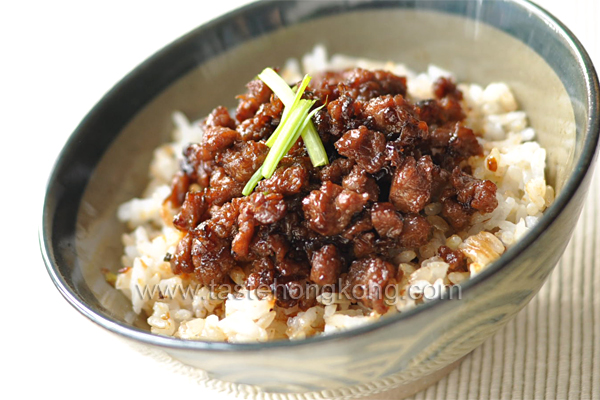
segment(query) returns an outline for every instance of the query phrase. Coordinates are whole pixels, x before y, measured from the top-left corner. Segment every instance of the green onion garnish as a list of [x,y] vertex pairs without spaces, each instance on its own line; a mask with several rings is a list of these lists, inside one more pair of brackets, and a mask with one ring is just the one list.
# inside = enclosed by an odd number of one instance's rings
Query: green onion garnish
[[324,147],[312,122],[312,118],[323,106],[317,108],[311,112],[310,109],[316,101],[305,100],[301,98],[311,79],[309,75],[305,76],[295,93],[279,75],[272,68],[267,68],[258,76],[282,101],[285,107],[279,125],[266,143],[270,149],[262,166],[257,170],[244,187],[242,194],[246,196],[250,194],[262,178],[270,178],[281,160],[290,150],[301,135],[312,163],[315,167],[328,164],[328,159]]
[[[299,138],[299,134],[304,131],[309,124],[312,124],[312,117],[321,109],[326,105],[321,105],[309,113],[302,123],[302,124],[297,131],[294,138],[290,141],[288,147],[285,152],[286,155],[291,149],[298,139]],[[322,146],[322,143],[317,135],[318,140],[321,144]]]
[[244,188],[242,194],[245,196],[247,196],[252,193],[252,192],[257,185],[259,181],[263,179],[262,170],[262,165],[253,175],[247,183]]
[[[275,131],[269,138],[266,143],[267,146],[272,147],[276,140],[279,135],[280,131],[286,126],[291,113],[299,104],[301,98],[303,94],[311,79],[311,76],[306,75],[297,90],[295,95],[286,83],[286,88],[292,93],[293,97],[287,103],[282,100],[285,106],[280,123]],[[274,73],[279,77],[272,69],[273,73]],[[268,83],[264,82],[268,85],[269,87]],[[275,95],[277,93],[274,91]]]
[[[266,68],[258,76],[281,100],[286,108],[295,106],[294,105],[299,92],[300,97],[306,86],[302,89],[302,85],[295,94],[286,82],[271,68]],[[329,164],[326,152],[314,125],[311,121],[301,132],[302,137],[313,166],[317,167]],[[267,144],[271,147],[276,138],[273,138],[276,132],[268,139]],[[284,116],[282,116],[282,123],[286,114],[284,109]],[[306,76],[302,83],[305,84]]]
[[290,148],[294,143],[293,139],[297,140],[300,135],[299,129],[315,102],[316,101],[300,100],[299,104],[295,108],[291,110],[288,120],[274,142],[266,158],[262,167],[264,178],[270,178],[274,172],[279,162],[286,154],[289,146]]

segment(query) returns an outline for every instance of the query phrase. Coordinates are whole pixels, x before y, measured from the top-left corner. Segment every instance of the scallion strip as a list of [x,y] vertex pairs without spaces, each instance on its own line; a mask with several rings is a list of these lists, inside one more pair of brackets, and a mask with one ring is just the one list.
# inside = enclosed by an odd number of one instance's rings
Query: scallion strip
[[[298,139],[299,137],[299,133],[304,131],[308,125],[312,123],[312,118],[320,109],[324,107],[324,105],[321,105],[310,112],[304,120],[301,125],[296,134],[296,138],[292,140],[290,144],[285,153],[287,154],[291,149]],[[304,141],[305,145],[308,147],[308,145]],[[320,142],[322,146],[322,144],[319,139],[319,144]],[[305,140],[303,136],[303,141]]]
[[[285,126],[287,122],[290,117],[290,113],[297,107],[303,94],[311,79],[311,76],[306,75],[300,85],[290,105],[287,105],[284,103],[285,108],[279,125],[275,132],[268,139],[265,144],[270,147],[272,147],[276,141],[281,132],[279,128],[281,125]],[[287,88],[291,91],[291,89]]]
[[265,178],[270,178],[274,172],[279,162],[285,155],[288,148],[289,144],[295,136],[297,131],[299,134],[299,129],[315,101],[301,100],[297,106],[291,110],[289,118],[286,124],[280,133],[277,139],[270,150],[262,166],[263,170],[262,173]]
[[327,165],[328,160],[322,143],[312,122],[312,118],[324,105],[310,111],[315,101],[303,100],[302,96],[312,77],[306,75],[297,89],[295,93],[287,84],[274,70],[267,67],[259,76],[283,102],[285,107],[278,127],[266,143],[270,148],[266,158],[261,166],[252,176],[243,189],[242,195],[249,196],[262,178],[270,178],[273,174],[282,158],[290,151],[301,135],[306,138],[306,146],[314,166]]
[[[267,146],[271,147],[273,143],[283,128],[289,116],[291,110],[294,104],[296,95],[283,79],[273,70],[271,68],[267,68],[257,76],[281,99],[285,107],[282,114],[280,121],[276,129],[270,137],[268,141],[266,142]],[[283,93],[285,100],[280,97],[278,93]]]
[[316,167],[323,166],[329,164],[328,158],[323,144],[311,120],[307,126],[302,132],[302,138],[306,147],[309,157],[313,166]]
[[273,69],[269,68],[265,68],[257,77],[261,80],[278,96],[285,106],[291,106],[294,101],[295,95],[293,91],[283,78],[276,73]]
[[253,175],[247,183],[244,188],[242,192],[243,195],[246,196],[250,195],[259,182],[263,177],[262,172],[262,165]]
[[[310,123],[312,118],[324,105],[323,105],[311,111],[304,119],[301,124],[295,132],[293,137],[288,143],[287,147],[283,155],[287,154],[291,149],[298,139],[300,135],[298,134]],[[257,185],[259,181],[263,178],[263,166],[266,164],[264,163],[253,175],[247,183],[244,188],[242,194],[247,197],[251,193]]]
[[[316,167],[329,164],[327,155],[322,142],[311,120],[302,131],[301,134],[312,163]],[[266,68],[258,76],[281,100],[286,107],[293,105],[294,101],[297,96],[281,76],[279,76],[272,68]],[[266,143],[270,146],[275,141],[276,137],[274,137],[280,133],[276,131]],[[281,121],[286,117],[286,109]],[[273,142],[269,143],[272,137]]]

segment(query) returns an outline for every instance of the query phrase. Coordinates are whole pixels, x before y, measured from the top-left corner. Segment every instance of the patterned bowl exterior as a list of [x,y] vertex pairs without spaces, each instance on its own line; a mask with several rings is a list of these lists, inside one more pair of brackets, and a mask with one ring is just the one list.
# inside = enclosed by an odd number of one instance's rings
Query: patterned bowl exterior
[[[595,158],[599,130],[598,81],[587,54],[566,28],[535,6],[523,1],[372,1],[351,0],[315,2],[295,1],[258,2],[222,17],[186,35],[151,57],[113,88],[86,117],[66,145],[57,162],[48,186],[40,237],[42,252],[51,278],[68,301],[91,320],[134,343],[136,347],[214,389],[238,394],[245,398],[345,398],[377,393],[383,390],[438,379],[454,364],[508,322],[538,291],[563,252],[580,213]],[[432,62],[456,73],[459,80],[477,82],[506,81],[512,88],[548,154],[548,173],[559,195],[537,226],[495,263],[451,294],[455,298],[435,300],[408,312],[341,333],[294,342],[283,341],[260,344],[234,344],[184,341],[150,334],[143,318],[133,318],[127,299],[105,282],[99,267],[117,270],[122,249],[120,236],[124,228],[115,218],[118,204],[141,193],[153,148],[168,139],[171,111],[178,109],[195,119],[207,114],[216,104],[231,104],[231,96],[266,65],[280,65],[286,58],[303,54],[321,41],[333,52],[400,61],[419,71]]]

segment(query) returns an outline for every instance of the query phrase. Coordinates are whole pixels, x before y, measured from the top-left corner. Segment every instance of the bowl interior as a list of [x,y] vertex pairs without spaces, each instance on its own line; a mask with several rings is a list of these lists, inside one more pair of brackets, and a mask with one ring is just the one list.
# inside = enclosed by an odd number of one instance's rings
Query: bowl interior
[[[572,74],[579,67],[560,39],[544,37],[544,21],[522,19],[522,12],[513,16],[505,1],[477,6],[478,2],[464,2],[456,9],[449,8],[450,2],[433,2],[423,9],[393,8],[358,9],[341,14],[327,13],[315,2],[291,2],[262,10],[262,20],[251,16],[230,18],[229,24],[214,23],[210,34],[199,31],[181,39],[175,45],[181,48],[179,58],[162,54],[163,59],[173,65],[170,70],[147,64],[137,71],[164,83],[156,96],[139,88],[117,93],[119,100],[139,103],[135,115],[119,115],[119,105],[112,103],[99,108],[102,117],[127,122],[113,126],[93,124],[89,119],[80,128],[85,134],[108,138],[106,144],[94,149],[99,160],[94,169],[83,171],[89,179],[78,207],[72,241],[74,247],[55,245],[54,255],[60,252],[59,273],[65,277],[73,294],[102,317],[142,329],[147,327],[144,319],[135,315],[128,300],[105,281],[102,270],[118,271],[123,250],[121,239],[126,227],[115,218],[118,204],[140,195],[148,181],[148,168],[154,148],[169,140],[173,127],[170,115],[176,110],[182,111],[191,120],[201,118],[218,105],[235,106],[234,96],[244,90],[244,85],[266,66],[281,66],[290,57],[300,57],[318,43],[324,44],[329,52],[401,62],[416,71],[424,71],[430,62],[453,72],[459,81],[475,82],[483,85],[496,81],[506,82],[514,92],[521,108],[527,112],[538,139],[548,154],[547,173],[559,194],[571,175],[581,149],[586,114],[585,89],[580,72]],[[530,37],[527,43],[483,22],[475,20],[476,15],[495,24],[519,37]],[[63,153],[72,158],[77,146],[71,144]],[[493,12],[502,13],[504,19],[500,22]],[[295,7],[292,13],[284,7]],[[274,28],[292,24],[284,29]]]

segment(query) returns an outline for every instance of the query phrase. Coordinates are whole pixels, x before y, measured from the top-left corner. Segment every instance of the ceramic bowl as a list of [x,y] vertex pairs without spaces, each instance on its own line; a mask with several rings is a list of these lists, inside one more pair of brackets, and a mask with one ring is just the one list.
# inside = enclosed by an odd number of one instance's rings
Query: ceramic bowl
[[[448,373],[457,362],[510,320],[536,294],[565,249],[582,208],[596,154],[600,122],[598,80],[589,57],[574,36],[560,22],[536,6],[524,1],[346,1],[269,1],[255,3],[228,14],[194,30],[153,55],[116,85],[83,120],[61,152],[48,185],[40,235],[41,247],[50,276],[64,297],[79,311],[99,325],[184,371],[200,374],[202,382],[218,390],[242,393],[246,397],[277,398],[314,398],[360,396],[399,386],[403,396],[420,390]],[[288,57],[299,57],[320,42],[331,52],[403,62],[417,72],[432,63],[454,72],[459,80],[485,84],[502,80],[510,85],[548,154],[547,174],[558,195],[538,224],[525,237],[488,268],[461,287],[461,298],[436,300],[412,310],[355,329],[299,341],[280,341],[256,344],[237,344],[188,341],[151,334],[143,318],[135,318],[128,300],[103,280],[102,267],[116,272],[120,265],[122,224],[115,218],[117,205],[140,194],[147,182],[147,170],[154,147],[168,140],[172,128],[171,113],[179,109],[192,120],[206,115],[216,104],[233,105],[244,84],[266,66],[282,65]]]

